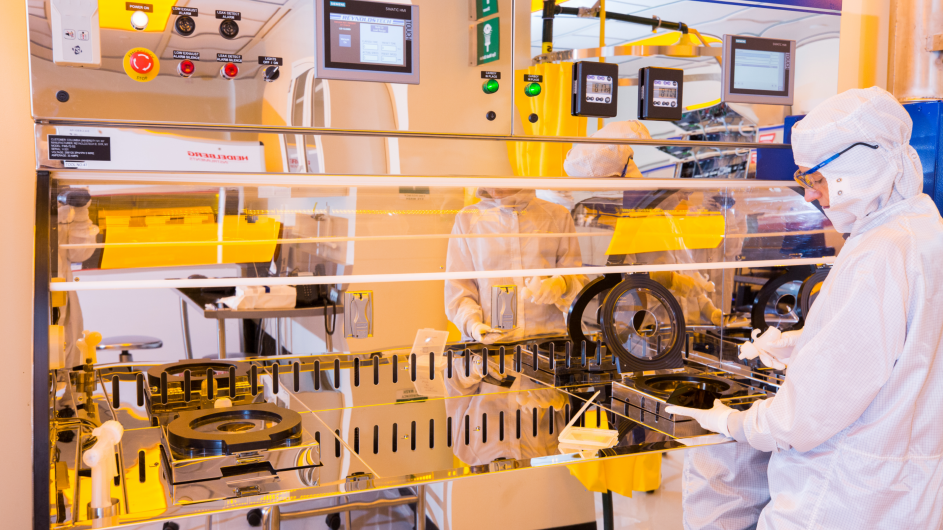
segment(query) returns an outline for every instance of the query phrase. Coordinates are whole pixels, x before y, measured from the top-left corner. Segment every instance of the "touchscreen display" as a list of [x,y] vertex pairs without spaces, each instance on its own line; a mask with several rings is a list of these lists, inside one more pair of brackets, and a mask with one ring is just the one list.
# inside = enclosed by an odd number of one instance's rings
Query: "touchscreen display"
[[400,19],[361,16],[357,15],[330,13],[330,36],[332,43],[330,60],[334,62],[360,64],[368,63],[405,66],[405,21]]
[[771,92],[782,92],[786,90],[786,53],[751,49],[735,48],[734,53],[734,70],[733,89],[738,90],[751,90]]

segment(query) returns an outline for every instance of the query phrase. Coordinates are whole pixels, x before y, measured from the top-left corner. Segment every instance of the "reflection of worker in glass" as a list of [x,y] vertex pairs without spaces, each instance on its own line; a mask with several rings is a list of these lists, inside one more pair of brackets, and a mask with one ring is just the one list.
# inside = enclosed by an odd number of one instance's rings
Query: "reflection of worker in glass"
[[[469,375],[465,375],[464,361],[456,357],[452,379],[444,378],[447,394],[451,399],[445,399],[446,411],[453,423],[452,451],[463,462],[470,465],[488,464],[499,457],[518,460],[558,454],[558,436],[564,425],[564,411],[567,401],[565,394],[555,389],[543,387],[523,374],[499,373],[492,359],[488,375],[484,375],[480,356],[476,355],[470,360]],[[521,437],[516,434],[518,410],[521,415]],[[534,410],[537,418],[537,435],[534,437]],[[502,411],[503,415],[503,440],[501,434]],[[510,359],[505,366],[511,367]],[[465,420],[468,416],[467,431]]]
[[[549,269],[582,266],[577,238],[555,236],[527,237],[527,234],[562,234],[575,233],[573,220],[566,208],[537,198],[534,190],[479,188],[476,194],[480,201],[461,210],[456,217],[448,247],[446,271],[510,271],[526,269]],[[445,281],[445,305],[448,319],[458,327],[464,338],[489,343],[502,339],[514,340],[542,334],[565,333],[564,313],[585,282],[582,276],[553,275],[449,280]],[[492,286],[517,285],[517,328],[512,331],[500,330],[492,321]]]
[[[99,228],[89,219],[89,209],[90,195],[86,189],[66,189],[58,194],[58,244],[95,244]],[[84,325],[77,292],[69,291],[66,305],[60,309],[58,324],[64,326],[65,344],[65,367],[72,368],[85,362],[76,346],[76,340],[82,337]],[[90,258],[95,249],[91,248],[63,249],[59,248],[57,253],[58,257],[58,277],[64,278],[66,282],[72,282],[72,264],[82,262]]]

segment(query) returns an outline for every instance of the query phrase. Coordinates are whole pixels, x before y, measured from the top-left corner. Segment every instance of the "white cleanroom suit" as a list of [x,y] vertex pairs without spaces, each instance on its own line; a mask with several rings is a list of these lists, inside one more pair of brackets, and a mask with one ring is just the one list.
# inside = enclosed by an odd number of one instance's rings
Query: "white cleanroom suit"
[[879,145],[879,149],[854,148],[819,170],[828,183],[829,207],[824,211],[839,232],[851,233],[825,282],[793,352],[785,382],[775,397],[757,403],[745,412],[733,412],[726,422],[733,437],[758,449],[772,452],[768,472],[771,501],[761,513],[758,528],[939,528],[943,519],[943,433],[939,423],[943,410],[940,392],[943,370],[943,306],[939,298],[943,288],[943,223],[934,202],[922,192],[923,172],[917,153],[909,144],[913,121],[892,95],[876,88],[851,90],[829,98],[796,125],[791,136],[797,165],[812,167],[857,141]]

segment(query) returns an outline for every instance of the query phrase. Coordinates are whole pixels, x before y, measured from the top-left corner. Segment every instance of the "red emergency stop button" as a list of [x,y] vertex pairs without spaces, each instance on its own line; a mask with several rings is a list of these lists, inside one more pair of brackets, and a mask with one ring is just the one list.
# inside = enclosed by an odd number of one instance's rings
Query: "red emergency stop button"
[[220,71],[222,76],[226,79],[231,79],[235,78],[238,74],[239,70],[237,65],[231,62],[227,62],[226,64],[221,67]]
[[185,77],[189,77],[193,74],[195,70],[195,66],[193,62],[189,60],[182,60],[178,65],[177,69],[180,76]]
[[126,53],[123,66],[127,75],[133,79],[140,82],[146,82],[151,80],[158,75],[160,66],[158,57],[151,51],[145,48],[133,48]]

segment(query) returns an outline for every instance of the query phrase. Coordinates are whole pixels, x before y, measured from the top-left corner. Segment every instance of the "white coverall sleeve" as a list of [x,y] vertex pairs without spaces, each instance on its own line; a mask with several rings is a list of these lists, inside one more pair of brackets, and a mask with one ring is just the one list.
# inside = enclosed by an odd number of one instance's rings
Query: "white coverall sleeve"
[[[66,228],[68,236],[64,239],[66,244],[91,244],[96,243],[96,237],[99,232],[98,226],[91,222],[89,216],[88,205],[80,207],[60,207],[60,216],[69,217],[68,209],[72,208],[73,216],[71,222],[61,224],[60,229]],[[90,258],[94,252],[96,248],[78,248],[76,249],[60,249],[64,254],[65,260],[69,263],[80,263]]]
[[[484,322],[477,279],[463,279],[461,280],[445,280],[444,291],[446,316],[461,332],[464,337],[472,337],[472,330],[475,324]],[[449,238],[446,262],[446,270],[450,272],[475,270],[472,256],[466,239],[460,238]],[[452,231],[453,235],[463,233],[457,219]]]
[[859,419],[888,380],[905,343],[908,319],[908,281],[904,256],[897,252],[871,252],[859,253],[844,265],[827,292],[827,306],[822,308],[828,321],[805,331],[795,352],[783,385],[775,397],[757,402],[747,411],[734,413],[727,421],[735,438],[763,451],[796,450],[802,452],[815,448],[850,426]]

